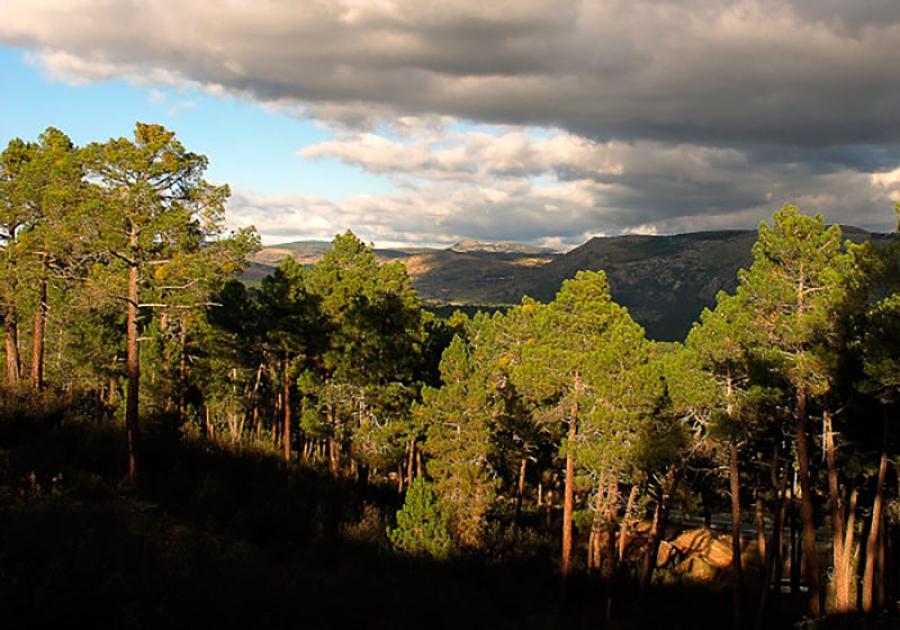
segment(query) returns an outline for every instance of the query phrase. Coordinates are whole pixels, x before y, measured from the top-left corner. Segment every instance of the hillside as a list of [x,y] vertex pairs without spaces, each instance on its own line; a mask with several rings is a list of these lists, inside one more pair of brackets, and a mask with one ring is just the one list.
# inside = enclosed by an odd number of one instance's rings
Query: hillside
[[[560,255],[551,250],[530,247],[514,243],[484,243],[473,241],[465,241],[444,249],[375,249],[378,259],[381,263],[400,261],[406,266],[414,287],[425,302],[448,304],[497,304],[495,297],[498,293],[496,287],[517,277],[522,269],[546,265]],[[250,267],[243,276],[244,281],[258,281],[270,272],[278,262],[289,255],[302,264],[314,265],[330,247],[329,243],[314,241],[302,241],[288,244],[266,247],[253,257]]]
[[[736,288],[738,271],[752,263],[751,249],[757,238],[756,230],[739,230],[692,233],[668,236],[628,236],[596,238],[565,254],[509,243],[464,242],[442,250],[375,250],[382,262],[398,260],[406,265],[414,287],[425,302],[436,304],[469,305],[517,305],[524,294],[544,302],[552,300],[564,280],[574,277],[579,270],[603,270],[607,273],[613,298],[626,307],[651,338],[666,341],[683,339],[704,308],[715,306],[715,295],[722,290],[730,292]],[[327,249],[328,243],[302,242],[264,249],[257,255],[245,279],[259,279],[273,264],[290,254],[303,264],[314,264]],[[852,227],[845,227],[845,237],[856,242],[871,239],[882,244],[894,239],[894,235],[874,234]]]
[[[526,537],[512,527],[495,529],[493,545],[482,555],[463,555],[441,562],[400,554],[391,548],[385,533],[402,501],[394,487],[366,486],[297,464],[285,465],[276,453],[259,448],[242,449],[181,432],[168,418],[145,418],[142,473],[138,487],[122,486],[124,437],[120,424],[87,405],[45,396],[37,400],[6,395],[0,401],[0,603],[6,628],[60,627],[80,617],[99,627],[124,628],[482,628],[498,629],[595,628],[604,620],[604,584],[599,575],[580,575],[562,586],[555,561],[559,519],[548,522],[542,512],[529,514],[537,529]],[[614,627],[630,630],[664,627],[725,628],[730,617],[729,592],[708,577],[694,583],[659,585],[652,590],[653,606],[638,606],[640,594],[627,576],[615,585]],[[795,598],[766,619],[766,628],[793,629],[802,599]],[[712,545],[695,545],[690,558],[707,567]]]
[[573,278],[580,269],[606,271],[613,299],[628,308],[635,320],[645,327],[649,337],[660,340],[682,340],[703,309],[714,305],[718,291],[733,291],[737,284],[737,272],[752,262],[751,250],[757,236],[755,231],[725,231],[664,236],[626,236],[615,238],[596,238],[546,266],[535,270],[507,288],[507,295],[511,297],[522,291],[541,301],[551,300],[564,279]]

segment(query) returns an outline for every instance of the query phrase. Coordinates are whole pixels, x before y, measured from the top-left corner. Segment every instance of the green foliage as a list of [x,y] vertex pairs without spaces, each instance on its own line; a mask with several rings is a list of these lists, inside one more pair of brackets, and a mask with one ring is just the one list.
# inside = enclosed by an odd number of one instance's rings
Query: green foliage
[[[331,250],[311,269],[288,258],[253,290],[234,279],[259,241],[252,231],[226,234],[223,212],[229,189],[204,181],[206,158],[189,152],[162,126],[137,123],[133,136],[77,148],[63,133],[50,127],[36,142],[12,141],[0,157],[0,289],[9,386],[0,414],[16,432],[46,411],[65,428],[85,412],[111,419],[128,375],[128,418],[137,418],[137,375],[142,379],[140,412],[165,416],[152,430],[178,436],[230,437],[227,453],[246,447],[247,436],[281,441],[283,462],[273,467],[293,480],[239,494],[247,468],[231,476],[200,466],[184,451],[155,471],[174,469],[172,491],[208,520],[259,543],[276,526],[285,541],[351,540],[360,546],[384,544],[383,517],[397,508],[393,486],[420,472],[428,476],[412,481],[389,537],[394,548],[423,559],[446,559],[459,549],[469,558],[517,555],[516,544],[547,544],[535,522],[550,530],[562,489],[575,489],[581,530],[592,529],[592,562],[597,562],[601,532],[616,531],[627,488],[635,515],[669,479],[669,498],[710,507],[719,503],[722,446],[734,454],[731,480],[754,483],[764,510],[778,507],[787,451],[799,463],[805,528],[811,530],[822,495],[812,437],[826,410],[840,424],[836,498],[858,491],[859,506],[872,499],[871,446],[880,443],[865,420],[882,406],[900,400],[898,249],[876,257],[870,248],[841,243],[841,230],[787,206],[760,227],[751,267],[740,274],[736,293],[718,295],[716,307],[703,312],[684,344],[652,344],[625,308],[613,301],[605,272],[583,272],[565,282],[549,304],[527,298],[508,311],[442,320],[424,312],[402,264],[379,264],[373,250],[350,232],[336,236]],[[1,451],[0,482],[16,489],[0,496],[4,517],[23,507],[39,528],[49,527],[44,515],[83,518],[77,508],[56,511],[66,494],[54,462],[10,478],[6,471],[29,453]],[[355,491],[391,495],[383,507],[305,502],[300,518],[292,512],[316,483],[340,484],[350,469]],[[28,342],[49,356],[47,389],[36,375],[32,402],[14,382],[28,374],[18,350]],[[301,457],[309,464],[329,462],[332,473],[291,492]],[[71,410],[49,405],[55,390],[70,392]],[[183,552],[187,538],[169,530],[161,538]],[[187,416],[200,420],[193,432],[170,430]],[[575,474],[563,480],[560,469],[564,456],[571,456]],[[197,447],[210,456],[224,441],[206,440]],[[799,422],[791,434],[782,423],[791,415]],[[733,491],[737,512],[746,495]],[[112,457],[103,471],[121,468]]]
[[[258,238],[252,229],[225,234],[223,205],[229,193],[227,186],[212,186],[202,179],[207,158],[186,151],[171,132],[158,125],[136,123],[133,139],[122,138],[77,149],[63,132],[48,127],[36,143],[12,142],[3,154],[0,181],[0,237],[6,240],[0,274],[0,292],[3,298],[7,356],[7,381],[14,382],[26,371],[19,369],[19,317],[26,309],[33,318],[31,377],[34,390],[44,387],[44,355],[54,357],[47,371],[53,377],[97,388],[110,404],[118,398],[119,380],[125,366],[128,377],[126,417],[129,428],[129,457],[133,462],[140,400],[172,409],[192,385],[188,368],[198,355],[197,339],[205,325],[203,309],[212,295],[243,268],[246,256],[258,246]],[[138,385],[142,370],[152,386],[141,396]],[[145,333],[145,364],[140,365],[139,331]]]
[[497,382],[491,379],[491,364],[486,358],[492,352],[489,342],[484,346],[488,323],[483,321],[475,347],[470,348],[460,336],[455,337],[444,353],[441,363],[443,388],[424,388],[422,405],[416,409],[426,428],[425,452],[429,455],[427,470],[432,479],[443,512],[447,514],[456,540],[465,548],[478,548],[487,522],[487,516],[495,498],[498,484],[491,460],[496,448],[496,427],[503,405],[497,394]]
[[510,313],[510,318],[521,331],[522,345],[511,348],[520,356],[510,359],[512,381],[520,392],[552,416],[564,419],[575,413],[580,424],[576,445],[565,446],[576,449],[576,461],[596,474],[606,471],[628,474],[634,469],[634,450],[640,442],[643,425],[662,393],[659,375],[650,359],[651,346],[644,336],[643,329],[633,321],[626,310],[611,299],[605,276],[602,272],[583,272],[564,284],[555,301],[545,306],[525,299],[521,307]]
[[415,479],[407,491],[404,505],[397,513],[397,528],[388,528],[388,536],[392,544],[398,549],[412,555],[428,557],[436,559],[448,559],[451,549],[451,542],[447,529],[446,520],[439,510],[428,482],[421,477]]
[[395,468],[403,454],[407,438],[416,429],[409,421],[409,407],[418,393],[422,362],[422,348],[425,337],[423,313],[404,267],[399,263],[379,265],[373,250],[351,233],[335,236],[332,248],[306,276],[306,289],[316,302],[319,329],[324,342],[314,360],[322,382],[318,394],[319,404],[335,424],[335,439],[350,438],[352,455],[361,463],[388,469]]
[[138,268],[140,302],[160,303],[166,306],[194,306],[207,300],[210,288],[218,286],[241,269],[247,254],[258,247],[258,238],[252,230],[242,230],[225,239],[224,204],[230,192],[227,186],[213,186],[201,178],[208,164],[205,156],[189,153],[170,131],[158,125],[136,123],[133,139],[121,138],[92,144],[84,149],[84,163],[91,179],[98,184],[82,218],[97,252],[108,252],[102,264],[92,267],[92,278],[116,296],[126,296],[127,269]]
[[737,297],[754,338],[753,343],[758,354],[782,373],[792,386],[820,395],[829,389],[840,351],[844,346],[841,338],[843,318],[864,300],[863,266],[860,260],[862,249],[843,245],[840,226],[825,227],[822,216],[810,217],[800,214],[794,206],[786,206],[774,215],[772,226],[761,224],[759,231],[759,239],[753,249],[754,261],[749,270],[741,273]]
[[[85,238],[100,255],[90,270],[89,279],[92,286],[123,306],[126,313],[126,446],[128,462],[127,477],[131,484],[136,479],[141,367],[139,331],[148,320],[140,316],[171,309],[197,309],[207,304],[210,294],[242,267],[247,254],[259,244],[252,229],[243,231],[231,238],[224,238],[224,203],[229,194],[228,186],[213,186],[202,179],[207,163],[206,157],[187,152],[172,132],[158,125],[136,123],[133,140],[122,138],[89,145],[82,152],[86,170],[94,185],[90,203],[82,214]],[[176,337],[182,347],[186,342],[187,324],[182,317]],[[163,370],[168,357],[175,354],[162,349]],[[163,333],[166,327],[162,322],[163,311],[157,331]],[[185,379],[184,370],[179,370],[180,381]]]
[[[696,377],[688,388],[684,382],[676,390],[679,408],[683,413],[691,414],[709,430],[717,439],[740,442],[763,427],[764,408],[781,395],[778,380],[771,377],[770,352],[759,348],[756,334],[758,330],[751,317],[752,313],[738,297],[720,293],[717,297],[717,306],[714,311],[706,310],[702,313],[700,322],[693,327],[685,343],[684,355],[689,373]],[[674,379],[685,378],[683,372]]]
[[264,335],[267,343],[274,352],[284,351],[294,355],[301,354],[315,355],[314,344],[320,336],[314,328],[318,322],[318,299],[307,291],[305,269],[292,258],[288,257],[277,266],[273,274],[263,279],[259,292],[258,301],[261,311],[257,321],[264,325]]
[[313,269],[308,280],[309,291],[320,299],[320,307],[330,345],[323,355],[324,364],[335,380],[364,386],[369,385],[378,386],[393,381],[407,382],[414,376],[423,340],[423,325],[422,314],[404,266],[399,263],[379,265],[373,251],[349,232],[334,238],[333,247]]
[[32,378],[35,390],[42,388],[46,316],[49,300],[58,297],[58,291],[66,286],[65,281],[80,277],[83,273],[81,262],[87,255],[80,236],[80,211],[88,187],[84,179],[80,153],[65,134],[51,127],[41,134],[38,143],[26,143],[18,139],[12,141],[0,157],[0,238],[3,248],[0,270],[0,296],[3,302],[3,317],[7,355],[6,379],[10,384],[15,383],[21,375],[19,362],[19,320],[24,307],[34,309],[34,325]]
[[[880,253],[868,252],[869,276],[880,293],[872,300],[859,324],[862,333],[857,335],[856,347],[862,355],[863,373],[859,385],[864,391],[873,393],[885,404],[896,403],[900,398],[900,326],[900,261],[900,245],[895,246]],[[900,219],[900,202],[894,207]]]
[[307,406],[302,413],[300,419],[300,427],[306,437],[312,440],[323,440],[331,437],[332,433],[331,427],[317,410],[311,406]]

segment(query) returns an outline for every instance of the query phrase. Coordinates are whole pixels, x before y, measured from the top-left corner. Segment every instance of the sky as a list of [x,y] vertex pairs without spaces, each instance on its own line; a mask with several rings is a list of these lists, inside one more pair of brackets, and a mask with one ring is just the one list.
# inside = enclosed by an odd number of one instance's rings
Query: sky
[[158,123],[175,132],[187,150],[208,156],[207,180],[232,187],[226,215],[230,227],[256,226],[266,245],[308,239],[327,240],[348,230],[375,246],[448,246],[461,240],[510,241],[567,249],[595,237],[757,227],[787,202],[827,220],[878,231],[897,229],[894,204],[900,200],[900,3],[895,0],[109,0],[0,0],[0,144],[17,137],[34,141],[47,126],[58,127],[79,144],[131,136],[136,122]]

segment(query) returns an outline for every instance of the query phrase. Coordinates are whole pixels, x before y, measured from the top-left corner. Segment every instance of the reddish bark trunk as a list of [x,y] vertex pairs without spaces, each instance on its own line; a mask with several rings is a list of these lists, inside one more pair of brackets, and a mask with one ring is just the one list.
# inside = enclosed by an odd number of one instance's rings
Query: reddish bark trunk
[[620,526],[618,540],[618,561],[620,562],[624,560],[627,538],[628,529],[631,524],[639,490],[637,482],[632,487],[628,498],[624,515]]
[[806,563],[809,600],[809,612],[813,618],[821,617],[822,611],[821,592],[815,532],[815,523],[810,466],[810,458],[807,431],[808,426],[807,393],[805,389],[801,387],[797,395],[798,422],[796,435],[797,443],[797,453],[799,469],[799,479],[801,494],[801,517],[803,528],[803,551]]
[[571,558],[572,542],[572,519],[574,508],[574,456],[573,452],[577,433],[576,422],[577,410],[569,420],[568,435],[568,442],[566,451],[566,469],[564,494],[561,571],[564,578],[569,575]]
[[4,317],[7,376],[7,380],[10,385],[18,384],[20,371],[20,366],[18,346],[18,323],[17,314],[13,305],[8,305]]
[[525,484],[527,468],[527,457],[523,457],[521,461],[520,466],[517,489],[515,520],[517,526],[520,525],[522,508],[524,499]]
[[604,496],[606,491],[606,486],[605,475],[601,474],[600,480],[598,484],[596,503],[594,507],[594,512],[588,546],[588,570],[592,571],[600,568],[602,563],[601,554],[602,550],[601,545],[601,541],[603,533],[603,504],[605,500]]
[[842,566],[839,568],[843,575],[847,576],[849,595],[848,597],[849,605],[848,611],[852,611],[855,606],[856,596],[855,586],[856,584],[854,568],[852,564],[853,556],[855,525],[856,510],[858,497],[858,492],[855,488],[851,493],[847,513],[847,520],[844,538],[842,545],[844,552],[842,558]]
[[43,387],[44,369],[44,346],[47,304],[47,286],[46,281],[42,277],[38,282],[38,292],[34,317],[32,362],[31,379],[32,388],[36,391],[40,391]]
[[289,357],[286,351],[283,360],[283,428],[282,432],[283,448],[283,455],[285,462],[290,463],[291,457],[291,420],[290,389],[291,383],[289,367]]
[[741,591],[742,563],[741,552],[742,548],[741,539],[741,516],[739,470],[739,449],[736,441],[732,440],[730,444],[730,465],[729,469],[732,521],[732,588],[733,626],[735,630],[741,630]]
[[416,439],[414,433],[410,438],[408,446],[408,454],[406,472],[406,483],[407,487],[412,485],[415,472]]
[[870,528],[866,546],[866,554],[863,577],[862,607],[864,612],[871,612],[874,608],[874,580],[876,563],[879,555],[881,555],[879,547],[883,544],[883,537],[881,533],[882,526],[883,492],[889,460],[887,449],[888,424],[885,416],[883,426],[883,449],[881,455],[877,480],[876,493],[873,506]]
[[641,574],[640,587],[643,593],[649,588],[656,565],[660,544],[665,532],[668,520],[669,502],[677,484],[677,468],[673,465],[669,469],[660,489],[660,496],[655,509],[653,522],[648,535],[647,547]]
[[780,593],[780,583],[782,575],[783,557],[783,530],[786,513],[787,500],[786,502],[789,466],[787,462],[779,479],[778,471],[780,460],[778,447],[776,447],[772,463],[771,478],[776,500],[773,509],[773,528],[771,537],[767,546],[767,553],[763,576],[761,593],[757,611],[756,626],[757,630],[762,630],[768,595],[771,584],[779,585],[775,592]]
[[757,544],[760,564],[764,566],[767,564],[767,546],[765,534],[764,520],[765,510],[763,497],[758,486],[756,489],[755,514],[755,523],[757,534]]
[[845,518],[837,471],[834,438],[831,414],[826,412],[824,416],[824,441],[828,471],[829,500],[831,509],[833,548],[833,557],[832,564],[834,572],[832,582],[834,590],[834,613],[847,613],[852,611],[853,605],[851,599],[851,576],[844,570],[849,568],[849,564],[844,562]]
[[[138,272],[137,263],[132,261],[129,268],[129,273],[126,326],[127,330],[126,353],[127,396],[126,403],[126,440],[127,466],[126,481],[130,484],[135,484],[137,472],[137,444],[139,437],[138,399],[139,395],[140,366],[138,332],[138,312],[139,308],[138,295]],[[131,251],[135,252],[137,245],[137,236],[136,229],[133,225],[130,236]]]

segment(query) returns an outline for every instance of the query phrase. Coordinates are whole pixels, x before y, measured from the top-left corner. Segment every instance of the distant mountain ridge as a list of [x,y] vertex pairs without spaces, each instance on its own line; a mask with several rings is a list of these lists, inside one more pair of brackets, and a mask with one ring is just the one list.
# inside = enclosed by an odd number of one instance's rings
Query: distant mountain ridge
[[503,241],[491,243],[474,240],[466,240],[456,243],[447,249],[462,253],[475,252],[535,255],[557,255],[559,252],[550,248],[543,248],[526,245],[510,241]]
[[[546,303],[552,300],[564,280],[571,278],[580,270],[605,270],[613,299],[628,308],[633,318],[645,328],[649,337],[658,340],[683,340],[703,309],[715,306],[715,298],[719,291],[733,292],[736,288],[738,271],[752,264],[752,247],[758,238],[756,229],[690,233],[667,236],[633,235],[595,238],[577,248],[565,253],[508,242],[491,243],[464,241],[445,249],[411,249],[375,250],[381,262],[399,260],[406,265],[413,285],[424,302],[432,304],[498,306],[518,304],[524,294]],[[246,279],[258,279],[286,256],[291,255],[303,264],[315,264],[330,247],[330,243],[304,241],[265,248],[255,256],[253,267],[244,275]],[[844,238],[857,242],[871,240],[879,246],[894,241],[896,235],[871,233],[852,227],[844,227]]]

